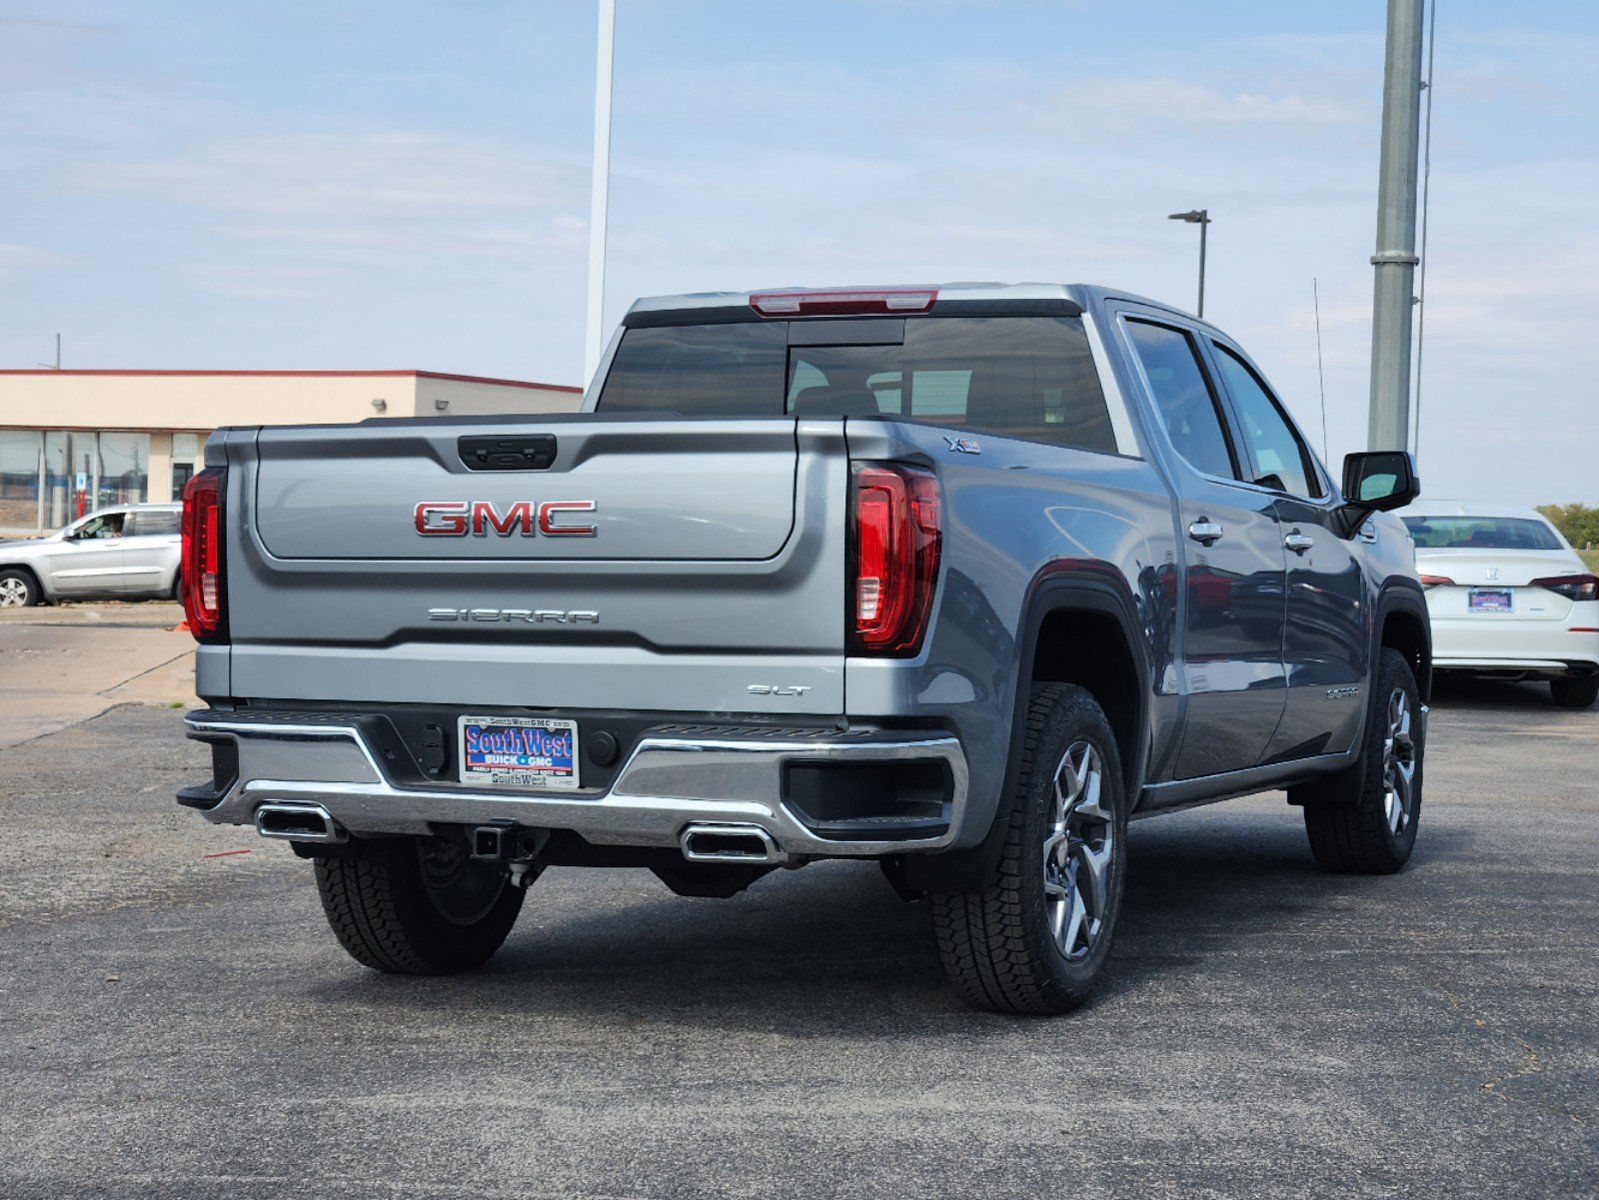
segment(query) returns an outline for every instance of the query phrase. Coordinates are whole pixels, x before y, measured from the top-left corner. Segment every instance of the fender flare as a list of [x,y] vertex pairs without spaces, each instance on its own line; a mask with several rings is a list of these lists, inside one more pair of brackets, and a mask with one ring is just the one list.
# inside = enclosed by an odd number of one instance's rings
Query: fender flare
[[1131,739],[1133,761],[1122,763],[1124,789],[1130,806],[1141,793],[1144,769],[1148,761],[1152,675],[1148,647],[1133,594],[1121,571],[1103,560],[1056,560],[1040,570],[1029,584],[1017,626],[1020,632],[1012,690],[1011,718],[1006,769],[989,827],[982,842],[968,849],[905,857],[905,883],[914,890],[965,891],[978,889],[1000,853],[1009,802],[1016,783],[1034,664],[1042,628],[1049,617],[1062,612],[1108,616],[1118,624],[1131,654],[1136,674],[1137,718]]
[[1390,616],[1401,612],[1415,618],[1421,631],[1423,649],[1417,672],[1417,683],[1424,703],[1430,702],[1432,686],[1432,650],[1430,616],[1423,589],[1417,580],[1397,575],[1385,581],[1378,593],[1371,628],[1370,664],[1374,679],[1383,642],[1383,631]]

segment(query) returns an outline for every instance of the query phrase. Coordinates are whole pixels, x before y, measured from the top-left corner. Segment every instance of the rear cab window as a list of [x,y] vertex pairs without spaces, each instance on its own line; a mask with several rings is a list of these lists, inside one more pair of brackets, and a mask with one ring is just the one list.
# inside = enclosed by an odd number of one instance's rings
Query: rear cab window
[[935,316],[834,321],[768,321],[626,329],[595,407],[597,412],[633,412],[700,417],[809,416],[888,417],[1111,454],[1122,453],[1081,318],[1056,316]]

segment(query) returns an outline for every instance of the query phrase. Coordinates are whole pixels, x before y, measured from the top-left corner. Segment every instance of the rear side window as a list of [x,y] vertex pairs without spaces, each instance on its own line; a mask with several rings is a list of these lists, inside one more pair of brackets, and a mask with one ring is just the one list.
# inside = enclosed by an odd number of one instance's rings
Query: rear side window
[[1163,423],[1174,449],[1195,468],[1206,474],[1226,479],[1238,478],[1216,400],[1200,366],[1191,337],[1176,328],[1130,319],[1125,328],[1143,367]]
[[127,536],[151,536],[178,535],[180,531],[180,512],[169,510],[156,510],[154,511],[136,511],[130,515]]
[[674,414],[689,417],[771,416],[780,415],[787,349],[787,322],[744,322],[727,324],[627,329],[619,345],[597,406],[598,410]]
[[1116,454],[1116,436],[1081,319],[1059,317],[932,317],[905,319],[902,344],[787,345],[787,321],[627,330],[596,407],[603,411],[640,410],[710,416],[769,415],[893,417]]

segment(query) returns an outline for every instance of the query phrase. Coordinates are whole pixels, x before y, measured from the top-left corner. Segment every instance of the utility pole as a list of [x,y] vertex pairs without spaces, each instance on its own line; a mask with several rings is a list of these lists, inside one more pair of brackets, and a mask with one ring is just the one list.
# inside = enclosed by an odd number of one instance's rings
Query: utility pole
[[587,294],[587,310],[583,385],[587,388],[592,382],[604,348],[604,300],[609,174],[615,15],[615,0],[598,0],[598,40],[595,97],[594,145],[592,165],[590,236]]
[[1376,251],[1371,260],[1375,273],[1368,450],[1404,450],[1410,446],[1410,386],[1415,269],[1420,260],[1415,253],[1424,0],[1389,0],[1381,142]]
[[1200,243],[1197,315],[1202,318],[1204,314],[1204,300],[1208,225],[1210,221],[1207,209],[1170,214],[1169,219],[1200,225]]

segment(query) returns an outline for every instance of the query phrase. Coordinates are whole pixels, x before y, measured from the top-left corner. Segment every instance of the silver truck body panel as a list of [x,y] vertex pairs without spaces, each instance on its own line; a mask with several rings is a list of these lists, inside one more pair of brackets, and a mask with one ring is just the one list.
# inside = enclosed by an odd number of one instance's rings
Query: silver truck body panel
[[[847,467],[841,421],[723,421],[670,431],[663,467],[637,423],[566,419],[540,420],[559,439],[559,457],[548,472],[469,472],[454,453],[457,424],[418,433],[378,425],[237,433],[227,444],[231,694],[257,701],[284,699],[835,715],[843,711],[844,533]],[[412,524],[415,504],[429,499],[494,501],[502,514],[513,501],[593,499],[594,538],[486,537],[421,538]],[[520,432],[525,423],[476,422],[473,433]],[[791,689],[788,695],[751,692],[764,684]],[[696,439],[707,447],[697,458],[682,449]]]

